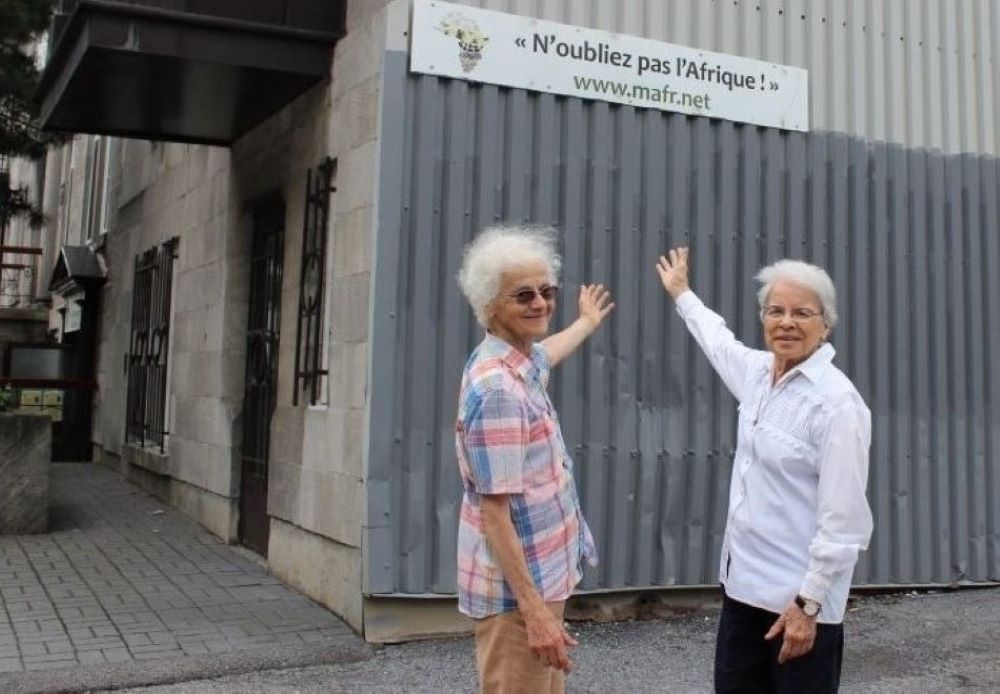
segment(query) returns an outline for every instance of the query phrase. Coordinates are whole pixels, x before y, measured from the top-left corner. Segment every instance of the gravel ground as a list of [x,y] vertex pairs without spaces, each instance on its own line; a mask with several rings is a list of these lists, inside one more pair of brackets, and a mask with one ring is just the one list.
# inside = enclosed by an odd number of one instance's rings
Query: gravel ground
[[[847,642],[842,692],[898,692],[915,693],[967,691],[1000,692],[1000,589],[970,589],[962,591],[863,597],[855,600],[846,620]],[[569,692],[711,692],[711,667],[717,612],[703,612],[665,619],[601,624],[572,624],[581,644],[573,654],[577,666],[567,682]],[[475,676],[472,643],[468,637],[383,647],[371,660],[352,664],[277,670],[130,691],[154,694],[265,692],[475,692]]]

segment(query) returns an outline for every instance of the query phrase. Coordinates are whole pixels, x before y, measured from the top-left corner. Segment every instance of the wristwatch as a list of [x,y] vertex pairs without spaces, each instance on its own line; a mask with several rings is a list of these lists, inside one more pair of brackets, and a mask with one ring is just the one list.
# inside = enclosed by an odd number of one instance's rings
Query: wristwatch
[[818,615],[822,608],[820,603],[811,599],[802,597],[801,595],[796,595],[794,602],[802,611],[807,617],[814,617]]

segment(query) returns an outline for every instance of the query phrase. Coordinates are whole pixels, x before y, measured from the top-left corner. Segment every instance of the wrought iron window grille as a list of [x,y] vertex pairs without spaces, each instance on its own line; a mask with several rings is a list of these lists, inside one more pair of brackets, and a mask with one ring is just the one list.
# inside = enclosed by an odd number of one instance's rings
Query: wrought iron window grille
[[130,345],[126,358],[127,382],[126,441],[143,446],[156,446],[163,454],[167,437],[167,398],[168,354],[173,266],[179,241],[176,237],[135,256],[135,280],[133,290]]
[[299,303],[295,359],[295,385],[292,404],[298,406],[300,399],[311,406],[320,403],[322,390],[328,371],[324,368],[323,349],[324,345],[323,324],[327,243],[331,195],[336,189],[334,185],[337,167],[337,159],[327,158],[314,170],[310,169],[307,174],[299,287]]

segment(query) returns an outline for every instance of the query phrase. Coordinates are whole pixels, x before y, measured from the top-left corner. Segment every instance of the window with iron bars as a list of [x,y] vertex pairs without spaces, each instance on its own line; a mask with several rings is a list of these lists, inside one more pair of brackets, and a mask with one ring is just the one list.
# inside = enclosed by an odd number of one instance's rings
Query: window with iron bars
[[323,389],[328,372],[325,367],[323,330],[327,237],[331,194],[335,191],[334,184],[337,166],[336,159],[326,158],[316,169],[307,171],[306,196],[303,229],[303,239],[299,282],[300,286],[295,365],[296,378],[292,404],[298,405],[301,400],[310,405],[321,404]]
[[166,447],[168,416],[167,399],[168,369],[173,263],[177,256],[178,239],[174,238],[136,256],[131,321],[131,338],[127,360],[128,377],[126,419],[126,441],[143,446],[155,446],[163,453]]

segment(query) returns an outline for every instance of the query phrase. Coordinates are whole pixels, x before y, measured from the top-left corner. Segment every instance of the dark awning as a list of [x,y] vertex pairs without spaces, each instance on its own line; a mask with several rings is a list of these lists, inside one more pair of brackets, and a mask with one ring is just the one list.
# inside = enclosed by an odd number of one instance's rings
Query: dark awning
[[49,290],[59,293],[64,293],[78,287],[85,288],[102,284],[105,280],[105,273],[96,255],[87,246],[73,246],[63,245],[60,250],[49,284]]
[[56,20],[54,47],[39,89],[42,125],[45,129],[197,143],[229,144],[330,74],[333,46],[343,32],[345,0],[244,0],[240,2],[195,0],[63,0],[70,9]]

